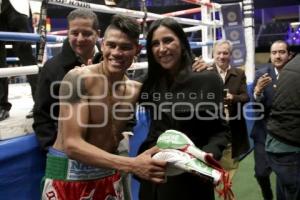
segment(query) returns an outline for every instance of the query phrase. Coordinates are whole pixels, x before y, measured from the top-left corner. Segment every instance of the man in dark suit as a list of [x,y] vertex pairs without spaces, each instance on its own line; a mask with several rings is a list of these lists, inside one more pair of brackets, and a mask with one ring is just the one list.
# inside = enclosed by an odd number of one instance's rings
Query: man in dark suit
[[276,82],[281,70],[291,57],[288,45],[286,42],[279,40],[281,41],[275,41],[271,46],[270,53],[271,65],[264,66],[256,71],[255,79],[254,84],[253,100],[257,103],[261,103],[260,107],[264,107],[263,112],[257,112],[255,116],[257,118],[255,121],[251,136],[254,142],[254,149],[255,171],[255,176],[261,188],[264,199],[267,200],[273,199],[273,196],[271,188],[270,179],[271,168],[268,162],[266,155],[265,146],[267,131],[266,125],[269,115],[271,107],[273,100],[274,90],[276,87]]
[[101,54],[96,52],[100,52],[100,48],[97,42],[100,32],[98,19],[95,13],[89,10],[83,9],[76,9],[68,14],[68,38],[64,41],[61,52],[47,61],[44,65],[40,74],[39,85],[37,89],[36,102],[35,102],[33,115],[34,119],[33,128],[36,134],[41,147],[43,150],[48,151],[48,148],[54,144],[57,135],[59,108],[58,103],[59,89],[60,83],[67,72],[77,66],[87,65],[92,60],[95,62],[99,62]]
[[240,156],[248,152],[250,148],[245,120],[243,114],[243,105],[250,100],[247,93],[246,78],[244,71],[241,69],[230,66],[231,55],[232,51],[232,45],[230,41],[226,40],[221,40],[215,44],[213,50],[214,64],[209,68],[219,74],[223,81],[225,90],[224,97],[224,116],[228,123],[230,128],[231,136],[231,141],[227,148],[224,150],[222,159],[221,160],[221,164],[225,169],[229,171],[231,180],[238,166]]

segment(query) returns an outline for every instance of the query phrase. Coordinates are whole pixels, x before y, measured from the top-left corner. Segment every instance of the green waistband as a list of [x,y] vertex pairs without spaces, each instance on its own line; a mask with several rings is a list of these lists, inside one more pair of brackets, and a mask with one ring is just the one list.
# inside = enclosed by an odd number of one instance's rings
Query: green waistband
[[56,179],[60,179],[65,180],[67,176],[68,168],[68,159],[66,158],[53,156],[48,154],[47,159],[46,171],[45,175],[47,178]]
[[83,164],[75,160],[69,159],[65,157],[59,157],[52,155],[48,154],[47,157],[47,163],[45,176],[46,178],[64,180],[87,180],[100,179],[105,177],[110,176],[116,173],[116,171],[111,169],[98,168],[86,165]]

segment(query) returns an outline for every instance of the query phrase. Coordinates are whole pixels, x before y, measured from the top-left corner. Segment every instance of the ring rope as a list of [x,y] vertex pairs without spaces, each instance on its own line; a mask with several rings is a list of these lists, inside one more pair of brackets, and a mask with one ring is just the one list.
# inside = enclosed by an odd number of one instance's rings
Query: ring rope
[[173,17],[175,16],[186,15],[190,14],[199,13],[201,12],[201,8],[193,8],[189,9],[183,10],[167,13],[161,15],[170,17],[174,16]]
[[206,6],[210,8],[214,8],[219,9],[221,8],[221,4],[216,3],[212,3],[204,2],[200,0],[181,0],[184,2],[198,5],[202,6]]
[[[143,18],[144,16],[144,12],[140,11],[133,10],[115,7],[111,7],[103,5],[84,2],[73,0],[63,0],[65,1],[59,0],[49,0],[48,3],[50,4],[64,6],[74,8],[87,8],[91,9],[96,12],[100,12],[104,13],[115,14],[117,13],[122,14],[133,17],[139,18]],[[211,22],[203,22],[198,20],[190,19],[186,18],[172,17],[173,19],[182,24],[191,25],[197,25],[212,26],[214,25],[218,27],[222,27],[223,23],[219,20],[218,20]],[[166,16],[149,12],[148,11],[147,16],[150,19],[161,19],[165,17]]]
[[[35,42],[39,41],[40,36],[39,34],[29,33],[23,33],[17,32],[19,33],[13,32],[0,32],[0,40],[7,41],[20,41]],[[48,35],[47,34],[46,41],[48,42],[52,42],[61,43],[67,38],[66,36]],[[208,41],[206,42],[190,42],[191,47],[198,48],[204,46],[210,46],[214,44],[214,42],[212,41]],[[146,42],[143,38],[142,40],[139,41],[140,44],[144,46]],[[196,27],[185,28],[187,29],[191,29],[193,28],[199,30],[199,27],[195,26]]]
[[[40,35],[35,33],[16,32],[0,32],[0,40],[5,41],[20,41],[35,42],[39,42],[40,39]],[[48,35],[46,37],[46,41],[49,42],[59,43],[64,41],[63,40],[67,37],[66,36]]]
[[38,65],[29,65],[31,66],[15,67],[0,68],[0,78],[4,77],[19,76],[23,75],[38,74],[39,70],[39,69]]

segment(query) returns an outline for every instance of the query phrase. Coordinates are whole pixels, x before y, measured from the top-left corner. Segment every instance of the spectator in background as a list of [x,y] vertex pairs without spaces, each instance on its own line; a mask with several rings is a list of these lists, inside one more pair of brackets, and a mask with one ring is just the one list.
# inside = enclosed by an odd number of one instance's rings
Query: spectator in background
[[214,45],[213,52],[214,63],[211,65],[207,63],[200,57],[196,59],[192,66],[194,71],[200,72],[204,70],[211,70],[219,75],[223,81],[224,85],[224,116],[230,127],[230,131],[231,135],[230,142],[227,147],[223,152],[223,155],[220,162],[223,167],[229,172],[231,181],[232,179],[237,169],[238,169],[239,161],[250,149],[249,141],[248,136],[245,119],[243,113],[243,105],[249,101],[249,97],[247,93],[246,78],[245,74],[243,70],[235,67],[231,67],[230,63],[232,51],[232,45],[230,41],[226,40],[220,40]]
[[76,9],[69,13],[67,18],[68,22],[68,37],[64,42],[60,53],[47,61],[44,65],[40,74],[40,78],[37,91],[36,100],[34,108],[34,119],[33,128],[36,134],[40,144],[43,150],[47,151],[49,146],[53,146],[57,133],[57,120],[59,112],[58,100],[60,83],[67,72],[77,66],[87,65],[92,60],[96,63],[98,63],[101,57],[99,44],[97,42],[99,34],[99,23],[95,13],[87,9]]
[[[29,33],[32,32],[32,28],[31,24],[29,20],[30,14],[30,5],[29,0],[21,0],[23,1],[15,0],[2,0],[1,4],[0,17],[0,31],[21,32],[25,32]],[[13,50],[17,57],[19,58],[21,65],[25,66],[32,65],[36,65],[36,60],[33,54],[32,48],[30,42],[12,42],[13,46]],[[0,78],[0,121],[1,121],[9,117],[9,112],[12,105],[8,101],[8,78]],[[36,85],[37,83],[38,75],[28,75],[27,78],[31,88],[31,93],[34,102],[35,100]],[[6,55],[5,42],[0,40],[0,68],[6,67]],[[31,113],[25,117],[32,117]],[[36,10],[31,12],[37,12]]]
[[[158,137],[165,131],[171,129],[179,130],[187,135],[195,144],[199,148],[212,154],[216,159],[220,159],[223,150],[228,142],[227,133],[227,128],[221,118],[205,120],[199,119],[199,116],[209,118],[205,108],[194,109],[199,102],[217,105],[219,105],[222,100],[223,85],[221,80],[215,73],[208,71],[201,73],[193,73],[191,67],[193,62],[193,58],[188,40],[180,24],[171,18],[163,18],[152,23],[148,31],[146,45],[148,61],[148,74],[142,88],[140,98],[140,102],[150,114],[151,120],[149,132],[147,137],[140,147],[139,152],[155,146]],[[182,174],[168,177],[167,182],[163,184],[154,184],[148,181],[141,180],[139,196],[140,200],[174,200],[193,199],[196,197],[207,200],[214,200],[214,185],[210,182],[189,173]],[[182,106],[171,107],[176,104],[179,105],[185,104],[193,105],[193,108]],[[214,94],[215,98],[210,99],[205,96],[210,93]],[[184,94],[183,98],[175,98],[180,94]],[[198,96],[189,99],[191,93]],[[216,112],[210,106],[209,111]],[[204,94],[204,97],[199,96],[200,92]]]
[[264,108],[263,112],[257,112],[255,116],[261,119],[255,121],[252,131],[251,136],[254,142],[254,150],[255,172],[255,176],[260,186],[263,196],[265,200],[269,200],[273,199],[273,195],[271,187],[270,179],[270,175],[272,170],[268,161],[267,158],[265,147],[267,132],[267,128],[266,126],[270,111],[276,86],[277,79],[281,71],[289,60],[290,60],[291,56],[288,44],[284,41],[279,40],[272,43],[270,50],[270,55],[271,65],[264,66],[256,71],[254,83],[254,88],[253,97],[254,101],[262,104]]
[[222,79],[224,84],[224,115],[229,125],[231,135],[230,142],[227,147],[224,151],[220,162],[223,168],[229,171],[231,181],[238,167],[240,157],[246,154],[250,149],[250,148],[245,119],[243,113],[243,105],[249,101],[249,97],[247,93],[246,77],[244,71],[236,67],[231,67],[230,63],[232,52],[232,45],[230,41],[226,40],[221,40],[214,45],[213,52],[214,63],[211,67],[213,71],[219,75]]
[[298,55],[288,63],[285,65],[284,69],[281,70],[274,96],[269,119],[267,124],[268,132],[266,140],[266,149],[270,164],[272,170],[275,172],[277,179],[276,195],[278,200],[296,200],[300,199],[300,184],[299,186],[300,178],[300,55]]

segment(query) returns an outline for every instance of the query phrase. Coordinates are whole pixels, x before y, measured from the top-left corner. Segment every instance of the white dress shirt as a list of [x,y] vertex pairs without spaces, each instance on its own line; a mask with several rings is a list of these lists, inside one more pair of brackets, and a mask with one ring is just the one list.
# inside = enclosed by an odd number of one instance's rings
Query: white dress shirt
[[225,70],[221,69],[217,64],[216,66],[217,70],[223,81],[223,83],[225,83],[225,79],[228,71],[231,67],[230,64]]

